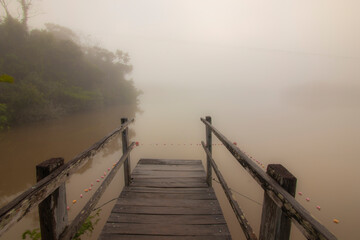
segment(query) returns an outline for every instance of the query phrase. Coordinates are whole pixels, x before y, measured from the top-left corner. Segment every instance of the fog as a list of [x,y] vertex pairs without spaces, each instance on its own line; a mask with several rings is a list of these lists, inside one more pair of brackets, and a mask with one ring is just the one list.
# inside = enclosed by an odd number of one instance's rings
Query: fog
[[[131,1],[109,0],[64,0],[60,1],[34,1],[33,16],[29,20],[30,28],[44,28],[45,23],[53,23],[70,28],[80,35],[86,44],[95,44],[113,51],[119,49],[129,53],[134,71],[127,77],[134,80],[135,86],[143,91],[140,100],[141,113],[137,113],[135,125],[136,139],[145,145],[132,156],[133,162],[142,157],[205,159],[204,153],[199,149],[162,147],[154,148],[153,143],[199,143],[205,136],[204,127],[198,119],[211,114],[215,126],[231,140],[238,142],[239,147],[266,164],[281,163],[298,178],[298,190],[308,193],[314,201],[309,204],[297,195],[297,200],[340,239],[359,239],[360,235],[356,230],[360,210],[356,203],[360,201],[360,191],[356,185],[360,182],[358,154],[360,147],[360,30],[360,2],[355,0],[308,0],[296,1],[274,0],[215,1],[211,0],[179,1],[154,0]],[[238,176],[245,173],[224,150],[214,149],[214,154],[232,187],[261,202],[263,193],[250,177]],[[262,209],[236,196],[257,231]],[[240,239],[239,227],[227,206],[226,214],[234,239]],[[293,239],[302,239],[297,232],[292,232]],[[322,206],[321,213],[314,208],[316,203]],[[340,218],[340,224],[333,224],[333,218]]]

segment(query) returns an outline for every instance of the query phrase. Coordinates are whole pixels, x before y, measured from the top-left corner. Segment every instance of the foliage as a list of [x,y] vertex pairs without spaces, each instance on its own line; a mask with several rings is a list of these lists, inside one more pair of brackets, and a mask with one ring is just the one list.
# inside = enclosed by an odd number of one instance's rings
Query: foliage
[[0,103],[4,104],[0,113],[3,122],[5,114],[7,124],[12,125],[58,117],[64,114],[99,108],[107,105],[120,104],[130,105],[137,111],[139,91],[135,88],[132,80],[126,79],[126,75],[132,71],[129,55],[119,50],[112,52],[100,47],[82,46],[75,33],[69,29],[53,24],[47,24],[47,30],[36,29],[28,32],[26,27],[18,20],[11,18],[5,18],[0,24],[0,73],[7,73],[0,76],[0,82],[13,82],[13,84],[0,84]]
[[[0,103],[0,131],[5,129],[8,128],[9,123],[8,122],[8,115],[7,108],[6,104],[4,104]],[[0,82],[12,83],[14,82],[14,78],[13,77],[6,74],[2,74],[1,76],[0,74]]]
[[[98,223],[100,219],[99,217],[101,209],[98,209],[94,215],[90,215],[85,221],[78,231],[75,235],[73,239],[74,240],[81,240],[80,236],[86,233],[86,234],[91,235],[94,229],[94,226]],[[95,222],[94,219],[94,218],[96,218]]]
[[6,129],[8,126],[8,122],[7,109],[6,104],[0,104],[0,131]]
[[31,230],[26,230],[22,235],[22,239],[27,239],[27,237],[28,235],[31,240],[40,240],[41,238],[41,233],[39,228],[37,228],[30,231]]
[[2,74],[1,76],[0,74],[0,82],[14,83],[12,82],[14,82],[14,78],[13,77],[6,74]]
[[[101,209],[98,209],[95,213],[95,214],[89,216],[82,225],[78,231],[75,235],[73,239],[74,240],[81,240],[81,238],[80,237],[85,234],[90,235],[91,235],[94,229],[94,226],[100,221],[100,217],[99,219]],[[37,228],[30,231],[31,230],[26,230],[22,235],[22,239],[26,239],[28,235],[31,240],[41,240],[41,233],[39,228]]]

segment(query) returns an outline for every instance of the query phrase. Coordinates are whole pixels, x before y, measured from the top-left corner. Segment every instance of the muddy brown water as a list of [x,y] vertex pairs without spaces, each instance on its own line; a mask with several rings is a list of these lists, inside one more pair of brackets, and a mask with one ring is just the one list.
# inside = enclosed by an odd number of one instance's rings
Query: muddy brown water
[[[309,108],[291,106],[287,103],[270,102],[266,105],[254,103],[249,107],[247,101],[238,101],[234,104],[229,104],[232,92],[221,98],[217,97],[209,98],[207,93],[199,91],[194,95],[189,92],[185,98],[180,98],[179,89],[173,89],[166,92],[153,94],[151,88],[141,99],[143,113],[137,113],[135,122],[132,126],[132,140],[140,142],[140,146],[133,151],[131,157],[132,169],[140,157],[157,158],[194,159],[205,160],[205,155],[198,143],[205,138],[205,128],[199,118],[211,114],[214,126],[232,141],[236,141],[240,148],[264,164],[281,163],[298,178],[297,192],[303,192],[303,196],[296,195],[296,199],[322,223],[340,239],[359,239],[360,235],[357,230],[358,223],[360,192],[357,184],[360,180],[358,172],[359,164],[357,153],[360,145],[359,111],[349,108],[331,108],[320,111]],[[119,125],[121,117],[134,115],[131,110],[125,107],[113,107],[99,111],[79,114],[56,120],[22,126],[1,134],[0,145],[0,202],[2,206],[35,183],[35,165],[51,157],[63,157],[68,160],[87,148]],[[239,193],[233,193],[257,233],[260,222],[263,191],[222,146],[213,146],[213,154],[230,187]],[[115,138],[101,151],[67,182],[67,199],[71,208],[68,217],[73,218],[89,198],[91,193],[84,193],[84,189],[96,181],[109,166],[121,156],[121,139]],[[33,211],[5,234],[0,239],[21,239],[21,232],[38,227],[37,212]],[[213,184],[222,206],[234,239],[242,239],[242,233],[219,185],[215,181]],[[104,203],[118,196],[123,186],[123,176],[121,169],[99,203]],[[82,239],[96,239],[113,205],[109,203],[102,208],[99,222],[93,234]],[[293,225],[292,239],[305,239]],[[340,224],[333,224],[334,218],[340,219]],[[75,205],[70,204],[73,199],[78,200]],[[213,143],[220,143],[214,136]],[[321,212],[316,209],[317,205],[321,206]],[[310,198],[310,202],[305,201],[306,196]]]

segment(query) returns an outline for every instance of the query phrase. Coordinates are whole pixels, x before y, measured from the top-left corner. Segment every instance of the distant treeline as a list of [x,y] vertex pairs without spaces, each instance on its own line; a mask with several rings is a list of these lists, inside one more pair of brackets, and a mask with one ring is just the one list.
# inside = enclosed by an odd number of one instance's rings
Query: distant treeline
[[13,77],[13,81],[0,81],[0,129],[13,125],[57,117],[62,115],[101,107],[109,105],[120,104],[132,105],[136,111],[140,92],[135,88],[132,80],[127,80],[125,75],[132,71],[132,67],[129,63],[129,55],[120,51],[112,52],[99,47],[91,47],[82,45],[74,32],[69,29],[53,24],[46,24],[46,30],[34,30],[30,31],[18,20],[11,18],[5,18],[0,24],[0,75],[4,77]]

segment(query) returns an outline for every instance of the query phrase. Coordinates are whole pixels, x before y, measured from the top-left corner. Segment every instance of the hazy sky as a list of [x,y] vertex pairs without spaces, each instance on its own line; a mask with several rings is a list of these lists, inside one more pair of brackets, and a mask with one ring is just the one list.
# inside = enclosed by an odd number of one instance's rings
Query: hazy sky
[[353,95],[360,89],[360,24],[360,1],[354,0],[240,0],[215,1],[211,0],[134,0],[130,1],[116,0],[66,0],[56,1],[34,0],[36,16],[30,19],[30,25],[42,28],[44,23],[50,22],[68,27],[84,35],[90,35],[95,43],[111,50],[119,49],[129,52],[134,66],[132,77],[137,85],[145,91],[149,88],[157,89],[161,86],[169,85],[173,87],[201,89],[204,83],[209,84],[208,88],[230,91],[247,88],[252,94],[263,95],[265,90],[270,88],[281,97],[282,91],[294,88],[307,89],[312,88],[313,82],[316,86],[330,84],[327,88],[314,87],[322,91],[336,88],[345,96],[350,88]]
[[112,48],[126,47],[130,50],[135,46],[129,46],[128,41],[165,41],[192,44],[211,44],[249,48],[257,48],[271,50],[287,50],[315,54],[336,55],[354,57],[359,57],[360,27],[360,17],[358,13],[360,2],[355,0],[303,0],[299,1],[277,0],[270,1],[264,0],[241,0],[228,1],[200,0],[190,1],[144,0],[138,1],[104,0],[100,1],[92,0],[63,1],[38,1],[39,16],[34,17],[31,22],[37,25],[44,22],[52,22],[79,30],[94,36],[105,45]]

